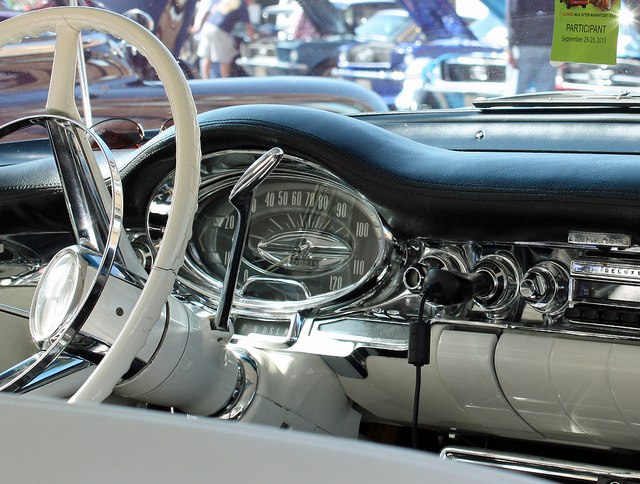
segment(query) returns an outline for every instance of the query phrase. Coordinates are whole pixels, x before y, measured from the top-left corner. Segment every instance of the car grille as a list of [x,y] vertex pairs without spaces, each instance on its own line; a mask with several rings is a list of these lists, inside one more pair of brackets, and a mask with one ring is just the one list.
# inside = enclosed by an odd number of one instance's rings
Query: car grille
[[341,60],[345,58],[348,63],[355,67],[361,65],[381,64],[388,65],[391,60],[391,54],[393,50],[387,46],[363,45],[351,49],[343,56]]
[[572,65],[568,64],[563,66],[560,71],[560,75],[561,83],[567,85],[582,85],[585,87],[605,87],[609,86],[614,87],[627,87],[636,88],[640,87],[640,65],[633,64],[629,62],[619,59],[617,66],[604,66]]
[[241,44],[241,53],[243,57],[252,58],[277,57],[277,50],[275,44],[271,43],[263,42],[254,42],[256,43],[245,44]]
[[462,63],[447,61],[441,63],[442,80],[453,82],[467,82],[471,81],[476,82],[505,82],[506,78],[506,65],[496,65],[479,63],[477,64]]

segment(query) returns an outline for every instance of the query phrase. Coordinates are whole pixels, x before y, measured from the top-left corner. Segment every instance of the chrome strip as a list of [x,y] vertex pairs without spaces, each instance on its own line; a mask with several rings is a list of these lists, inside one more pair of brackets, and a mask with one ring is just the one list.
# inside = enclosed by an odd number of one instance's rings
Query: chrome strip
[[377,70],[363,70],[340,68],[333,68],[332,73],[333,77],[346,78],[354,78],[375,80],[396,81],[403,81],[405,78],[405,74],[401,71],[396,71],[386,72],[381,69],[387,69],[391,68],[390,63],[380,63],[374,68]]
[[632,240],[630,236],[623,234],[593,233],[580,232],[570,232],[568,238],[569,244],[585,245],[599,247],[608,247],[629,248],[632,244]]
[[30,312],[27,310],[22,309],[13,307],[2,303],[0,303],[0,312],[8,313],[9,314],[23,318],[28,319],[29,319]]
[[236,60],[236,64],[240,66],[265,67],[293,70],[304,72],[310,68],[306,64],[294,63],[278,60],[277,57],[254,58],[250,59],[246,57],[243,57]]
[[76,373],[92,366],[92,363],[79,358],[67,356],[60,357],[34,379],[22,388],[17,393],[22,394],[30,392],[43,387],[61,379]]
[[640,471],[580,463],[542,457],[468,448],[449,447],[442,450],[440,454],[441,459],[446,460],[470,463],[480,465],[521,472],[549,478],[571,479],[583,482],[599,482],[599,478],[617,478],[625,480],[631,479],[636,480],[640,479]]

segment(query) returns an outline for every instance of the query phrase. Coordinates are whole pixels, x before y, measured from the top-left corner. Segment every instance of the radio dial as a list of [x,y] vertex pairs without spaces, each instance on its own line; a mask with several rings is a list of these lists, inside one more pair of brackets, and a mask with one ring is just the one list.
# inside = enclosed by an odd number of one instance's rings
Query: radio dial
[[560,264],[554,261],[544,261],[530,269],[523,277],[520,287],[520,294],[525,301],[533,308],[541,313],[552,314],[557,314],[564,310],[568,302],[568,294],[569,276],[567,270]]

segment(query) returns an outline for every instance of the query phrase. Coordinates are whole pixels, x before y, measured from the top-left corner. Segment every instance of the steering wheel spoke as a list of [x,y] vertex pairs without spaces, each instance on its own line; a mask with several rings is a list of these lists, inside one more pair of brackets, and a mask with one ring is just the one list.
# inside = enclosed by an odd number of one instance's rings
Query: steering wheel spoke
[[77,121],[81,121],[75,100],[75,82],[77,65],[78,43],[80,36],[80,30],[74,28],[63,22],[59,22],[56,26],[57,35],[48,96],[46,104],[47,113],[68,117]]
[[[103,180],[97,180],[95,172],[100,170],[96,166],[94,153],[86,151],[88,143],[84,132],[80,131],[77,126],[65,120],[51,117],[45,119],[44,124],[47,129],[60,176],[77,244],[100,253],[104,251],[109,225],[109,218],[99,185],[104,185]],[[118,218],[122,218],[122,203],[120,199],[115,205]]]

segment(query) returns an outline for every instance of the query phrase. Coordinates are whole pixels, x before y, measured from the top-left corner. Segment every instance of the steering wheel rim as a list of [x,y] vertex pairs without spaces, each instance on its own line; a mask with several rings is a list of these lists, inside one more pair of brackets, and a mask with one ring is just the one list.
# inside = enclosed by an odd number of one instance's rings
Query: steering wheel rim
[[0,37],[0,48],[9,43],[19,43],[26,37],[36,37],[45,32],[55,32],[57,35],[51,79],[46,109],[49,114],[59,115],[80,121],[74,95],[76,60],[77,44],[81,30],[96,30],[127,41],[146,57],[164,86],[175,124],[176,142],[176,171],[173,201],[162,242],[144,288],[120,334],[105,357],[70,402],[85,401],[99,402],[108,396],[137,353],[145,344],[147,335],[159,317],[168,296],[172,290],[177,272],[182,264],[187,242],[190,238],[200,179],[200,133],[195,105],[189,86],[172,54],[152,33],[125,17],[108,11],[87,7],[56,7],[28,13],[4,21]]

